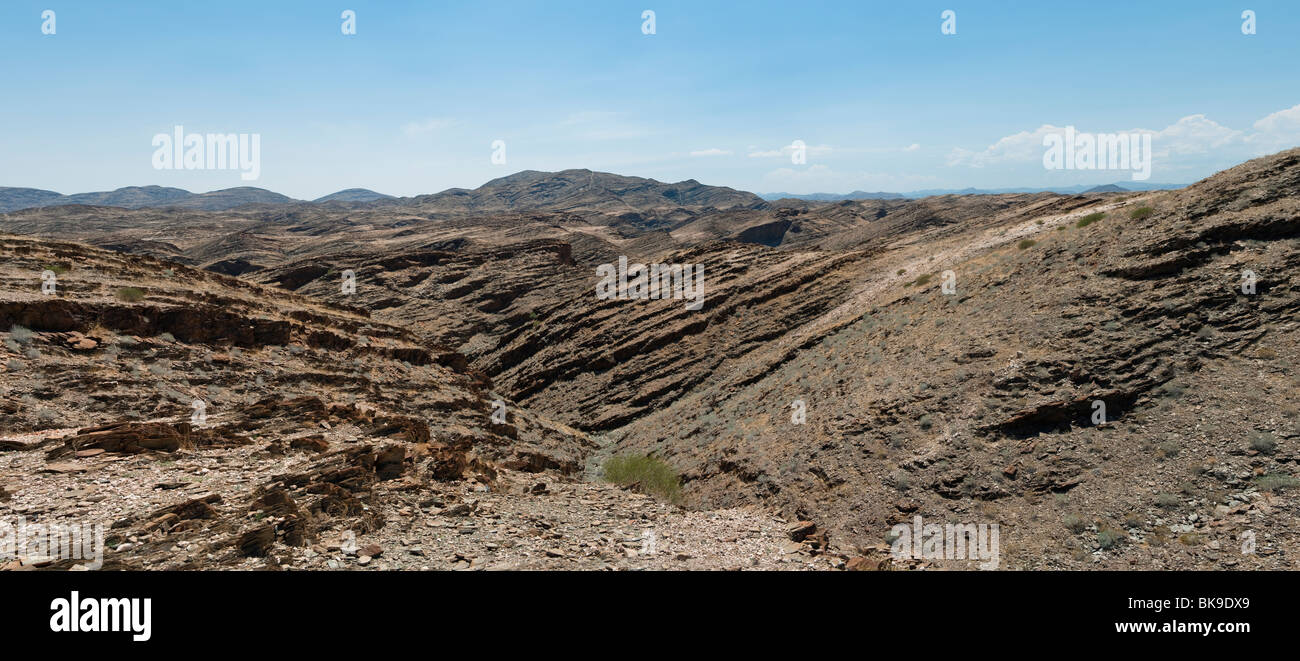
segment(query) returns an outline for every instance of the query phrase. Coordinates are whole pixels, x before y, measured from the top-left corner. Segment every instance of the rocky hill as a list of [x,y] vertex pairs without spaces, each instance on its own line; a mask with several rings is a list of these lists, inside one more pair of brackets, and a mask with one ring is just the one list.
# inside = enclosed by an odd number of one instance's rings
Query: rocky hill
[[[783,567],[784,526],[769,517],[738,511],[703,518],[612,487],[576,483],[597,443],[582,432],[517,407],[455,351],[423,341],[398,327],[372,320],[365,310],[338,306],[159,259],[100,250],[77,244],[0,236],[0,327],[5,328],[0,369],[0,510],[34,520],[94,520],[109,523],[107,567],[122,569],[300,568],[637,567],[650,566],[736,568],[762,554],[770,568]],[[644,524],[678,530],[677,555],[638,555]],[[730,530],[734,543],[720,548],[703,542]],[[45,271],[55,274],[55,292],[42,292]],[[19,557],[4,569],[32,568]],[[67,569],[71,560],[42,566]]]
[[22,188],[0,188],[0,213],[40,207],[76,205],[116,207],[127,209],[136,209],[148,207],[172,207],[218,211],[256,204],[282,204],[294,202],[291,198],[263,189],[251,187],[242,187],[196,194],[182,189],[156,186],[131,186],[110,191],[65,195],[45,190]]
[[[383,545],[432,547],[471,566],[463,548],[518,566],[624,566],[629,538],[619,516],[655,516],[698,533],[733,541],[682,552],[700,566],[886,567],[889,529],[920,515],[933,522],[1001,524],[1003,568],[1290,568],[1300,530],[1294,509],[1300,436],[1296,269],[1300,264],[1300,149],[1245,163],[1179,191],[1042,193],[766,203],[746,192],[577,171],[514,174],[474,190],[368,203],[286,204],[223,212],[87,207],[33,209],[0,216],[7,251],[0,325],[10,330],[4,434],[26,434],[1,468],[11,477],[80,459],[84,435],[111,456],[169,432],[114,424],[168,424],[180,434],[188,399],[208,394],[215,423],[186,470],[259,470],[257,498],[281,489],[300,511],[313,512],[321,473],[361,467],[367,503],[387,511]],[[690,311],[681,300],[598,299],[598,265],[631,262],[704,265],[704,308]],[[685,511],[586,480],[605,456],[651,454],[681,472]],[[357,522],[313,522],[324,533],[298,547],[280,540],[293,528],[275,528],[268,554],[298,564],[350,562],[323,540]],[[503,542],[545,509],[566,546],[503,552]],[[421,527],[471,499],[466,543]],[[39,273],[53,263],[65,268],[58,297],[41,296]],[[432,520],[419,498],[401,496],[410,480],[441,494]],[[385,480],[378,453],[394,444],[403,449],[402,470]],[[329,448],[284,468],[308,440],[321,435]],[[243,524],[183,538],[193,544],[254,529]],[[48,507],[49,491],[23,489],[22,507]],[[511,412],[507,426],[491,421],[496,398]],[[122,301],[115,292],[127,286],[144,291],[143,300]],[[1258,540],[1258,554],[1237,552],[1247,532]],[[169,567],[157,546],[138,562]],[[446,456],[460,472],[430,479]],[[927,563],[965,570],[971,562]],[[112,361],[90,360],[116,347]]]

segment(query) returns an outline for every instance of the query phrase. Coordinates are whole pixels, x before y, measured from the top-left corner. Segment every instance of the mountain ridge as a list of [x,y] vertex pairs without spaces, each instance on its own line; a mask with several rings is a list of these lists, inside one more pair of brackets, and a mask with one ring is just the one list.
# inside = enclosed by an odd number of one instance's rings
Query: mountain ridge
[[989,189],[972,187],[961,189],[923,189],[900,193],[888,192],[866,192],[860,190],[845,194],[829,193],[794,194],[782,192],[772,193],[759,193],[758,196],[769,202],[781,199],[792,199],[821,202],[835,202],[849,200],[892,199],[916,199],[926,197],[949,195],[989,195],[1019,193],[1053,193],[1067,195],[1072,194],[1106,192],[1140,192],[1182,189],[1191,184],[1149,183],[1127,181],[1094,186],[1082,184],[1041,188],[1015,187]]
[[289,205],[338,203],[361,204],[389,204],[451,211],[472,212],[589,209],[615,213],[623,206],[631,209],[684,206],[763,209],[770,202],[784,199],[817,202],[914,199],[951,194],[966,195],[1051,192],[1063,194],[1181,189],[1187,184],[1110,184],[1099,186],[1079,185],[1047,188],[953,189],[926,189],[902,193],[854,191],[846,194],[830,193],[795,194],[784,192],[757,194],[725,186],[705,185],[694,179],[672,182],[577,168],[555,171],[524,170],[490,180],[475,189],[455,187],[436,192],[405,197],[392,196],[363,188],[348,188],[310,200],[301,200],[258,187],[239,187],[196,193],[184,189],[154,185],[121,187],[115,190],[68,194],[43,189],[19,187],[0,187],[0,214],[50,206],[85,205],[134,209],[175,207],[211,211],[224,211],[252,205]]

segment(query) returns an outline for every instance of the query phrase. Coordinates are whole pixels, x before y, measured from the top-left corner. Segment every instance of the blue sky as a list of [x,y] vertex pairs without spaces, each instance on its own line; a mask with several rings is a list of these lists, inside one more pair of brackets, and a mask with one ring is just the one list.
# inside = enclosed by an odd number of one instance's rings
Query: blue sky
[[[1124,181],[1127,172],[1044,170],[1042,133],[1070,125],[1087,132],[1145,131],[1154,133],[1153,182],[1187,183],[1257,155],[1300,144],[1300,2],[934,2],[591,1],[503,2],[85,2],[9,0],[0,6],[0,88],[5,91],[0,185],[44,188],[69,193],[155,183],[201,191],[251,184],[307,199],[354,186],[402,196],[476,185],[522,169],[588,168],[673,181],[688,179],[760,192],[794,192],[1070,185]],[[261,134],[261,178],[245,183],[234,171],[154,170],[151,138],[180,124],[191,131]],[[794,165],[782,149],[796,139],[808,144],[807,163]],[[357,35],[342,35],[340,14],[347,8],[357,13]],[[956,11],[957,34],[940,34],[943,10]],[[42,35],[42,10],[56,11],[56,35]],[[1257,34],[1243,36],[1241,12],[1256,11]],[[491,164],[492,141],[506,140],[506,164]],[[643,35],[641,14],[655,11],[656,34]]]

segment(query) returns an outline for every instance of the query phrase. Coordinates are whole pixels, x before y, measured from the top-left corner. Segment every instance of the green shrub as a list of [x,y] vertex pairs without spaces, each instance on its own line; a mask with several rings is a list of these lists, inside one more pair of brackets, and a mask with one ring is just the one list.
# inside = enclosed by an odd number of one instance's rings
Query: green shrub
[[1097,212],[1086,215],[1076,223],[1076,227],[1082,228],[1103,219],[1106,215],[1102,212]]
[[144,291],[138,288],[132,287],[124,287],[117,290],[115,294],[118,299],[125,302],[137,302],[142,300],[146,297]]
[[1154,212],[1154,208],[1143,206],[1135,209],[1130,212],[1130,218],[1134,220],[1140,220],[1150,217]]
[[10,330],[11,339],[20,344],[25,344],[33,339],[34,335],[34,332],[27,328],[20,325],[13,325]]
[[1271,473],[1255,478],[1255,484],[1260,490],[1272,492],[1300,486],[1300,481],[1293,476],[1281,473]]
[[1017,245],[1017,249],[1024,250],[1033,246],[1037,243],[1033,240],[1029,239],[1022,239]]
[[901,492],[907,492],[911,485],[911,480],[909,475],[903,470],[899,470],[890,475],[890,484],[897,490]]
[[60,275],[69,271],[71,267],[65,264],[58,263],[42,264],[42,270],[48,270]]
[[1068,531],[1077,534],[1083,532],[1087,526],[1086,521],[1080,516],[1072,514],[1068,514],[1063,519],[1063,524]]
[[664,462],[648,455],[620,455],[609,458],[603,465],[603,474],[606,481],[626,487],[634,487],[644,493],[656,496],[670,502],[676,503],[680,501],[680,487],[678,473]]
[[1251,449],[1267,455],[1273,454],[1277,448],[1277,443],[1272,434],[1259,432],[1252,435],[1250,442]]
[[1103,550],[1109,550],[1119,545],[1125,536],[1123,532],[1111,528],[1107,528],[1100,531],[1097,536],[1098,543]]
[[1177,495],[1166,493],[1157,494],[1155,501],[1157,506],[1163,508],[1173,508],[1177,507],[1181,504],[1181,500]]

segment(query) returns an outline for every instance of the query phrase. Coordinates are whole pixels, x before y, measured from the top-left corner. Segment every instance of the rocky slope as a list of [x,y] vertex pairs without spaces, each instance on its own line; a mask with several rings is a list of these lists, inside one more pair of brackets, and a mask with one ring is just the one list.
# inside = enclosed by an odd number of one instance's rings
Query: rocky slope
[[[919,513],[949,522],[1002,522],[1002,546],[1014,567],[1292,567],[1297,536],[1294,496],[1300,435],[1296,316],[1300,301],[1293,275],[1300,266],[1300,201],[1293,196],[1300,173],[1300,151],[1246,163],[1186,189],[1088,206],[1064,215],[1000,214],[994,223],[968,223],[887,252],[859,273],[858,288],[833,309],[777,340],[717,366],[702,387],[619,430],[619,448],[656,452],[684,470],[695,502],[715,507],[748,502],[776,504],[789,516],[814,518],[833,530],[832,538],[865,550],[882,541],[892,525]],[[1247,530],[1268,550],[1244,557],[1238,550]],[[807,403],[807,424],[791,424],[792,401]],[[791,289],[788,306],[809,300],[811,291]],[[714,353],[735,357],[741,347],[712,344]],[[955,276],[954,294],[943,294],[943,270]],[[1094,402],[1105,403],[1105,423],[1093,424]],[[1247,270],[1257,277],[1254,293],[1241,293]]]
[[[465,358],[359,313],[170,262],[97,250],[80,245],[4,237],[0,326],[4,328],[0,424],[0,510],[32,520],[91,520],[111,522],[109,568],[223,568],[301,563],[312,568],[365,567],[358,554],[327,548],[340,535],[387,541],[386,522],[398,519],[405,537],[424,535],[435,545],[440,527],[495,526],[497,492],[515,490],[513,526],[530,526],[538,544],[491,544],[505,533],[454,538],[476,544],[436,555],[394,550],[389,554],[443,568],[491,559],[507,566],[632,563],[638,555],[623,548],[621,540],[669,512],[621,491],[604,489],[589,494],[612,508],[596,521],[575,506],[568,494],[595,444],[583,434],[499,399],[485,378],[466,371]],[[749,528],[781,532],[780,521],[738,511],[725,527],[700,519],[696,527],[740,530],[779,564],[784,561],[779,536],[762,542]],[[635,562],[723,562],[723,549],[678,560],[667,552]],[[569,528],[543,535],[545,515],[560,517]],[[58,273],[55,293],[41,292],[41,273]],[[496,406],[504,407],[503,419],[492,419]],[[665,549],[689,547],[688,539]]]
[[[199,449],[258,473],[259,494],[281,491],[310,513],[323,475],[361,469],[369,506],[391,522],[372,537],[385,548],[436,548],[448,566],[651,566],[619,554],[631,529],[584,511],[606,508],[672,521],[676,541],[713,533],[730,540],[713,557],[693,546],[683,566],[745,567],[761,544],[760,566],[879,567],[890,527],[919,515],[934,523],[1000,523],[1003,568],[1293,568],[1300,424],[1295,271],[1300,265],[1300,149],[1246,163],[1182,190],[1135,193],[954,195],[913,200],[757,201],[734,191],[577,171],[516,174],[476,189],[396,201],[289,205],[224,213],[74,207],[7,214],[7,231],[76,238],[135,257],[46,240],[12,238],[2,322],[40,329],[37,353],[56,351],[61,362],[24,363],[27,347],[17,339],[11,360],[46,382],[93,372],[78,346],[104,352],[108,335],[138,337],[148,350],[203,371],[169,386],[183,397],[158,397],[129,371],[102,377],[116,388],[91,402],[20,378],[6,390],[9,431],[27,434],[57,463],[81,448],[78,435],[118,447],[173,438],[165,429],[94,429],[115,422],[181,422],[190,388],[215,386],[231,396],[227,431],[200,436]],[[705,265],[704,309],[688,310],[682,300],[600,300],[595,294],[597,265],[629,261]],[[655,454],[682,473],[687,508],[703,518],[629,499],[635,494],[576,483],[605,457],[625,452]],[[381,479],[378,433],[396,423],[363,420],[361,401],[402,419],[449,415],[454,422],[425,422],[460,468],[454,479],[421,483],[440,504],[401,497],[407,479],[424,479],[443,460],[408,439],[399,476]],[[566,547],[546,548],[547,532],[512,555],[502,541],[528,531],[537,508],[566,507]],[[346,439],[323,438],[336,452],[281,467],[306,427],[351,430]],[[325,534],[280,553],[294,567],[346,563]],[[88,260],[57,299],[41,298],[35,272],[57,260]],[[501,525],[406,526],[464,502]],[[279,376],[273,389],[247,384],[270,365],[315,375],[306,380]],[[250,342],[218,369],[193,355]],[[149,291],[144,302],[123,303],[110,295],[124,285]],[[491,423],[488,401],[507,401],[510,425]],[[35,452],[19,451],[10,475],[37,469]],[[1258,540],[1258,553],[1239,552],[1246,535]],[[426,561],[384,554],[396,567]],[[257,443],[241,443],[247,427],[261,430]],[[167,563],[156,547],[139,562]],[[723,520],[731,533],[697,526]],[[215,469],[199,457],[186,470]]]

